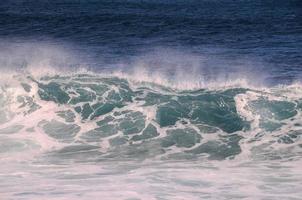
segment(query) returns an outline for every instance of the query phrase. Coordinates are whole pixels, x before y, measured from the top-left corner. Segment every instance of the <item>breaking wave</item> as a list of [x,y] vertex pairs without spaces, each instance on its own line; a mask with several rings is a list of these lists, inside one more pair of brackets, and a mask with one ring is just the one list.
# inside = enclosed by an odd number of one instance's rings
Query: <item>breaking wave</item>
[[49,159],[60,160],[78,159],[83,161],[109,159],[144,159],[148,158],[171,159],[200,159],[221,160],[241,158],[264,159],[296,159],[301,157],[302,144],[301,140],[302,130],[301,118],[302,100],[302,88],[299,84],[287,86],[278,86],[270,88],[259,88],[243,86],[238,83],[221,86],[196,89],[184,89],[141,80],[135,81],[132,76],[110,75],[104,75],[92,73],[76,73],[68,75],[45,75],[38,78],[30,75],[15,74],[11,81],[1,83],[0,98],[0,152],[3,158],[11,160],[13,154],[18,153],[19,157],[40,155],[41,153]]

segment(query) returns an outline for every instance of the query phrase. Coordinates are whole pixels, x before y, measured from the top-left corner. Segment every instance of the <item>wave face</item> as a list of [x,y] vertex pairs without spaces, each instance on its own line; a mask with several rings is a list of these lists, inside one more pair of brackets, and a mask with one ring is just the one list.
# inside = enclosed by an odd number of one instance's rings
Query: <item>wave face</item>
[[149,82],[140,82],[117,76],[107,76],[88,73],[80,74],[35,77],[28,75],[15,75],[12,80],[1,84],[0,101],[1,108],[0,117],[0,153],[1,157],[0,192],[4,199],[39,199],[46,197],[50,199],[87,199],[103,197],[107,199],[180,199],[226,199],[230,198],[277,199],[281,196],[287,199],[300,199],[301,191],[302,130],[301,117],[302,101],[301,97],[302,87],[298,85],[259,89],[245,87],[232,87],[192,90],[181,90]]
[[[171,158],[204,158],[218,160],[233,159],[237,156],[248,154],[259,159],[292,159],[301,153],[302,144],[300,139],[302,132],[301,115],[302,101],[297,93],[302,92],[300,86],[291,86],[258,90],[246,88],[236,88],[188,90],[179,90],[156,84],[143,82],[135,82],[124,78],[87,74],[78,74],[69,76],[45,76],[37,80],[29,76],[25,78],[20,77],[17,86],[12,87],[8,85],[2,87],[1,96],[2,111],[0,132],[5,144],[1,151],[5,154],[11,151],[40,148],[52,156],[65,156],[71,159],[81,153],[84,159],[117,158],[132,158],[143,159],[152,157]],[[39,134],[43,141],[37,141],[34,134]]]

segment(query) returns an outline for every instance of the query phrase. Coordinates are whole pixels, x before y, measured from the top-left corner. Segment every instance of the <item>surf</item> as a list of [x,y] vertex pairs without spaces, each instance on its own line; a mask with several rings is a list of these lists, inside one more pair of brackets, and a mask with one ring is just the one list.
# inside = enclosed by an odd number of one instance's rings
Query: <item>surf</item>
[[146,82],[112,74],[108,75],[94,73],[75,73],[71,75],[46,75],[38,78],[28,75],[15,77],[18,83],[2,85],[0,94],[1,100],[1,125],[0,129],[2,148],[2,155],[9,157],[11,151],[28,151],[45,153],[57,160],[62,156],[67,159],[74,159],[80,156],[85,160],[106,158],[131,159],[148,159],[152,158],[169,159],[199,159],[222,160],[234,159],[246,156],[252,159],[297,159],[301,152],[301,114],[302,102],[301,97],[302,87],[298,84],[294,85],[255,89],[246,87],[230,86],[211,88],[189,89],[180,89],[152,82]]

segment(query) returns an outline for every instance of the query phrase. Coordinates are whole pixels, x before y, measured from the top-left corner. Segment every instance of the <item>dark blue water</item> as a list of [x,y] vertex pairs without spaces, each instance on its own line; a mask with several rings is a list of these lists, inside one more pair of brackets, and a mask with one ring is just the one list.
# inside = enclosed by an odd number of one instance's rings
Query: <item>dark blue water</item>
[[300,78],[302,71],[301,67],[302,61],[302,2],[298,0],[283,1],[279,0],[242,0],[238,1],[228,0],[189,0],[185,1],[173,0],[129,0],[125,1],[93,0],[56,0],[52,1],[40,0],[10,0],[0,3],[0,38],[2,43],[6,41],[20,43],[28,41],[33,42],[49,42],[55,45],[66,43],[70,44],[68,48],[77,51],[85,65],[95,68],[100,68],[106,64],[113,64],[129,62],[139,56],[155,51],[159,48],[167,50],[175,50],[189,54],[210,58],[207,64],[207,68],[214,68],[219,62],[219,68],[227,68],[235,64],[228,61],[237,60],[242,68],[259,68],[266,73],[268,82],[289,83]]

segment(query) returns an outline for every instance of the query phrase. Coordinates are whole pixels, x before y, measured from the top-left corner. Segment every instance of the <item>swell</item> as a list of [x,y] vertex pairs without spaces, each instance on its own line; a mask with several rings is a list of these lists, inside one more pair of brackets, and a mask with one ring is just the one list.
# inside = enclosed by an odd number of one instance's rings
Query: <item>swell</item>
[[124,158],[144,159],[149,158],[173,159],[200,158],[219,160],[247,158],[258,159],[300,159],[302,147],[301,138],[302,132],[301,115],[302,101],[301,97],[302,87],[297,85],[261,89],[231,86],[222,88],[208,88],[189,90],[176,89],[152,82],[135,81],[119,76],[106,76],[89,73],[58,76],[44,76],[36,79],[31,76],[14,76],[14,85],[2,84],[0,96],[1,111],[0,120],[0,152],[8,160],[15,152],[29,155],[29,151],[35,155],[41,153],[49,158],[57,160],[90,160]]

